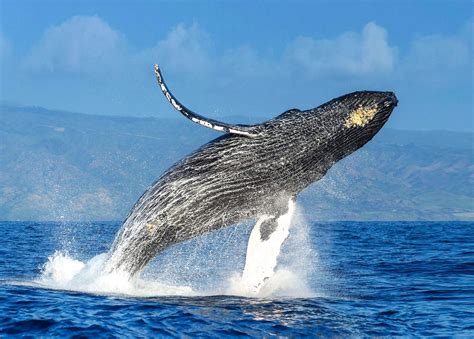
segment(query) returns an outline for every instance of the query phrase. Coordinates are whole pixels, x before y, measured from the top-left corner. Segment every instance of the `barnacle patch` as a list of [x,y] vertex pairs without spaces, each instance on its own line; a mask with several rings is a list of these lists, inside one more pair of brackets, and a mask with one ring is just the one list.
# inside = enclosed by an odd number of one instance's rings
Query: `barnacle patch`
[[151,223],[147,223],[146,225],[148,229],[149,233],[151,233],[155,230],[156,226],[156,224]]
[[361,106],[358,107],[358,108],[354,110],[346,120],[344,125],[348,128],[353,127],[357,127],[355,126],[362,127],[364,126],[373,118],[377,111],[377,108],[365,108]]

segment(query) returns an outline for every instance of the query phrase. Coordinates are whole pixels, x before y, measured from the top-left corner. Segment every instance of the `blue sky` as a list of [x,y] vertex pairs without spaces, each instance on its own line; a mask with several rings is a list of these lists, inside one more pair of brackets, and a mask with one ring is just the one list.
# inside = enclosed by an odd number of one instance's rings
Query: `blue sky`
[[290,108],[306,109],[317,106],[337,96],[356,90],[394,90],[401,101],[388,126],[393,128],[422,130],[437,129],[474,131],[473,122],[473,6],[471,1],[267,1],[245,2],[223,1],[201,2],[101,1],[3,1],[0,6],[0,100],[5,103],[37,106],[95,114],[164,117],[179,118],[163,98],[156,85],[152,68],[153,63],[159,63],[170,88],[181,101],[195,111],[210,117],[238,122],[234,118],[253,120],[270,118]]

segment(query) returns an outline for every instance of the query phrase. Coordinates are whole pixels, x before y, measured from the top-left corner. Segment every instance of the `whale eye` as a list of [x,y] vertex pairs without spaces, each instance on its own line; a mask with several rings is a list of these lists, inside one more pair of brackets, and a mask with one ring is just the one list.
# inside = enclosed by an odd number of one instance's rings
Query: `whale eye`
[[378,110],[377,105],[370,107],[364,107],[360,104],[356,109],[352,110],[349,115],[345,121],[344,126],[348,128],[355,127],[363,127],[374,117]]

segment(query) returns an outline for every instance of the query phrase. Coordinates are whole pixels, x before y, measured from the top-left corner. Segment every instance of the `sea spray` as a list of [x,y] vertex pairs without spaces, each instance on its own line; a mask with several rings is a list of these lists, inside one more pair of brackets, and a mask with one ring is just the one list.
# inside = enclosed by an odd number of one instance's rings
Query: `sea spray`
[[47,262],[43,265],[42,270],[41,280],[40,281],[45,283],[54,282],[58,286],[65,286],[84,268],[85,264],[78,260],[73,259],[69,256],[67,252],[56,251],[53,255],[49,257]]
[[243,270],[245,259],[245,249],[253,223],[245,223],[231,226],[207,233],[171,247],[162,252],[151,262],[140,276],[148,280],[155,280],[173,285],[184,285],[191,286],[201,294],[222,294],[225,289],[230,272]]
[[294,215],[295,203],[291,199],[288,203],[288,210],[285,214],[278,217],[274,222],[276,223],[275,228],[268,237],[264,240],[262,230],[263,224],[270,218],[267,216],[261,217],[254,227],[250,235],[247,247],[246,260],[242,276],[242,288],[251,293],[257,294],[263,286],[274,274],[281,248],[284,242],[288,237],[293,215]]
[[[311,290],[309,286],[309,280],[312,275],[317,273],[319,266],[317,263],[317,254],[311,245],[309,234],[308,224],[305,219],[301,207],[295,204],[295,211],[289,211],[287,222],[291,221],[291,225],[288,225],[289,235],[278,252],[274,251],[276,258],[265,258],[264,262],[273,265],[273,260],[276,260],[276,267],[272,266],[273,274],[257,289],[253,289],[245,279],[248,278],[244,274],[233,272],[228,280],[228,284],[226,294],[238,295],[252,297],[274,297],[278,296],[297,297],[308,297],[320,294]],[[262,258],[256,258],[254,260],[261,260]],[[285,232],[285,228],[281,231]]]
[[[98,254],[89,260],[83,260],[85,253],[81,253],[81,249],[75,248],[70,251],[56,251],[43,266],[41,275],[34,283],[47,288],[79,291],[98,294],[141,296],[184,295],[184,296],[229,294],[254,297],[291,296],[303,297],[313,294],[307,286],[308,275],[318,267],[315,263],[315,253],[308,238],[308,228],[298,205],[294,213],[290,232],[281,249],[281,253],[275,258],[276,262],[275,274],[267,280],[258,293],[250,293],[238,284],[244,268],[247,242],[253,225],[249,223],[231,226],[171,247],[159,255],[139,277],[130,278],[127,273],[116,271],[109,273],[105,269],[107,253]],[[81,248],[88,247],[81,243]]]
[[85,263],[70,257],[65,253],[59,252],[55,252],[43,267],[41,277],[34,282],[39,285],[46,288],[77,291],[99,294],[106,294],[136,296],[150,297],[160,295],[195,295],[190,287],[182,286],[172,286],[153,281],[144,280],[139,278],[131,278],[126,272],[116,271],[109,273],[105,273],[104,267],[107,257],[107,252],[94,257]]

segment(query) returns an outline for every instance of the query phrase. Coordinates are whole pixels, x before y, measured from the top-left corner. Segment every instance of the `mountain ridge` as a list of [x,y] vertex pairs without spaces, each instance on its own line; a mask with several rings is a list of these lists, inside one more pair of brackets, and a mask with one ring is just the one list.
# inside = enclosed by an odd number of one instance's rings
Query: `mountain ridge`
[[[213,131],[196,126],[185,119],[96,115],[30,107],[12,107],[1,105],[0,111],[0,220],[112,220],[123,219],[138,197],[167,168],[182,157],[219,135]],[[474,194],[473,133],[445,131],[406,131],[383,129],[368,145],[334,166],[325,177],[302,193],[300,201],[305,213],[318,220],[474,220]]]

